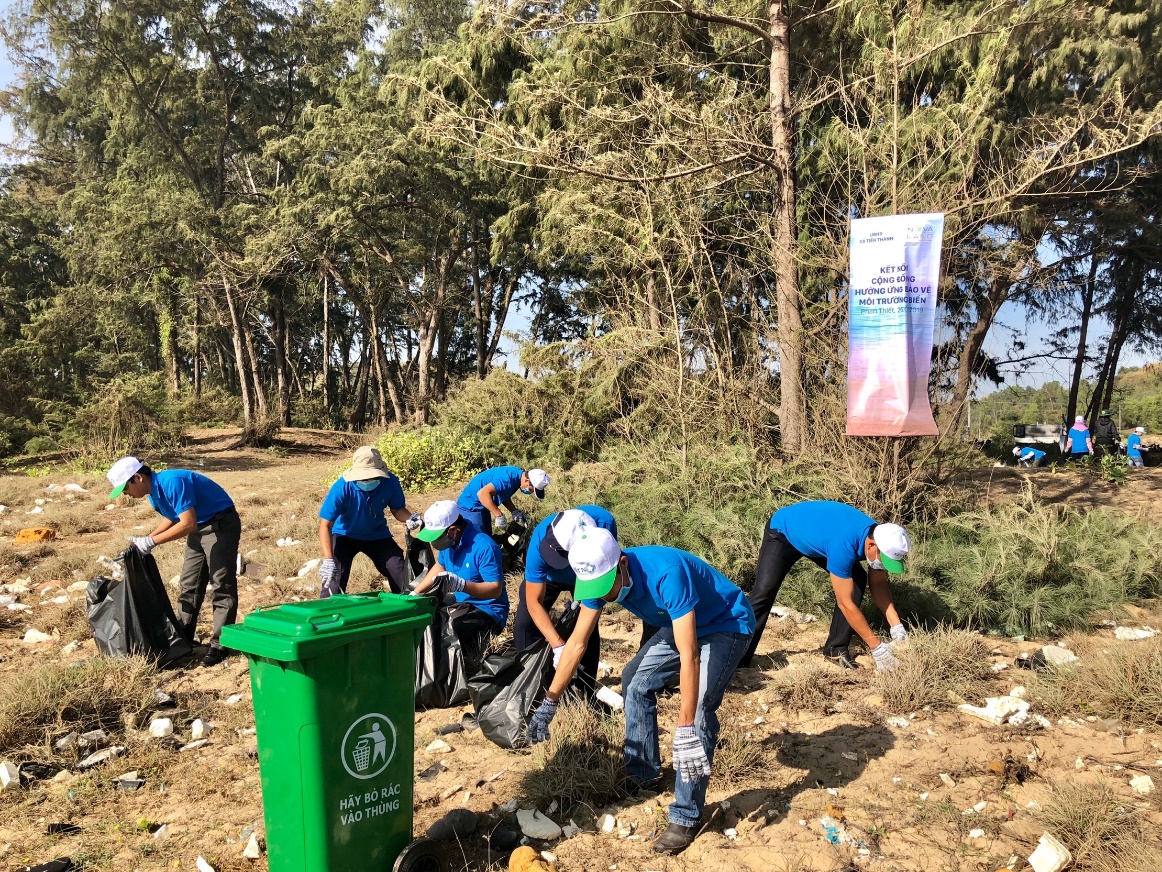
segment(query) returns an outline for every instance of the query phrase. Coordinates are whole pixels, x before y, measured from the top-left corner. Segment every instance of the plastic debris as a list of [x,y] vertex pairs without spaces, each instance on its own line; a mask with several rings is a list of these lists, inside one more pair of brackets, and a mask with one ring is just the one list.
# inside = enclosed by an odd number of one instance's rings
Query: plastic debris
[[523,833],[530,838],[548,841],[558,839],[562,834],[562,828],[536,809],[522,809],[517,812],[518,823]]
[[955,788],[956,784],[955,780],[947,773],[940,773],[939,777],[942,782],[946,786],[950,788]]
[[617,827],[617,819],[611,814],[606,813],[600,816],[597,821],[597,827],[601,832],[609,834],[613,832]]
[[624,708],[624,701],[621,695],[607,687],[603,685],[599,687],[596,694],[596,698],[614,710],[619,711]]
[[112,747],[97,751],[87,757],[77,764],[77,768],[81,770],[90,769],[123,755],[127,752],[125,746],[112,746]]
[[191,740],[199,740],[207,737],[209,731],[207,725],[200,719],[195,719],[190,726],[190,732]]
[[305,563],[297,572],[297,577],[303,578],[315,571],[321,563],[321,558],[312,558]]
[[213,866],[202,857],[198,855],[195,865],[198,872],[216,872]]
[[1029,710],[1029,703],[1016,697],[1011,696],[987,698],[983,707],[978,707],[966,704],[958,705],[958,711],[986,721],[996,726],[1001,726],[1010,716]]
[[1047,645],[1042,647],[1041,654],[1049,665],[1057,667],[1067,665],[1076,662],[1078,659],[1077,655],[1065,648],[1054,645]]
[[1029,857],[1029,863],[1035,872],[1060,872],[1073,862],[1073,858],[1069,851],[1055,838],[1046,832],[1040,837],[1038,846]]
[[0,762],[0,790],[6,790],[18,788],[20,784],[19,769],[15,764],[10,761]]
[[1137,793],[1143,795],[1151,793],[1155,788],[1153,780],[1149,775],[1142,774],[1131,778],[1130,783],[1131,788]]
[[291,537],[285,537],[277,539],[276,543],[277,547],[294,547],[302,544],[301,540],[295,540]]
[[1141,629],[1120,626],[1115,629],[1115,637],[1120,640],[1127,641],[1143,640],[1157,635],[1157,631],[1150,628],[1145,628]]
[[150,723],[149,730],[150,735],[155,738],[165,738],[173,735],[173,724],[171,718],[154,718]]
[[57,637],[42,632],[33,628],[29,628],[23,637],[22,641],[26,644],[37,644],[57,641]]
[[441,739],[436,739],[425,748],[425,751],[429,753],[448,753],[452,751],[452,747],[448,743]]

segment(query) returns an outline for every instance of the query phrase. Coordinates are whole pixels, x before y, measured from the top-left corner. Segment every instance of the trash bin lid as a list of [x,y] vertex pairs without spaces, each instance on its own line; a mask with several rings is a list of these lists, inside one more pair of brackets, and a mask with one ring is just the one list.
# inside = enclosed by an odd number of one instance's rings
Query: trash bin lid
[[254,655],[282,661],[293,661],[316,655],[352,641],[427,626],[435,610],[432,598],[380,593],[373,594],[337,595],[329,598],[257,609],[246,617],[243,624],[224,627],[221,640],[224,647]]

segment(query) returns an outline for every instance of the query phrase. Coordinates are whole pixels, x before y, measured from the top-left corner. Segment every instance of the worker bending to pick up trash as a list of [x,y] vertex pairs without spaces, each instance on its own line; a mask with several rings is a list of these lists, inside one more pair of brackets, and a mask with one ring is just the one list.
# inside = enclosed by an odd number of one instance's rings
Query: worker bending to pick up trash
[[501,551],[496,542],[469,523],[455,502],[444,499],[433,504],[423,515],[423,526],[415,537],[431,545],[436,557],[434,565],[416,584],[413,593],[419,596],[437,591],[442,594],[454,630],[461,643],[470,674],[478,669],[489,639],[505,627],[509,611],[509,600],[503,577]]
[[1127,462],[1130,467],[1144,467],[1142,452],[1145,448],[1142,444],[1142,437],[1145,432],[1145,427],[1138,426],[1128,437],[1126,446]]
[[513,521],[527,526],[528,518],[525,512],[518,510],[512,502],[512,498],[518,490],[523,494],[532,495],[538,500],[544,500],[545,490],[552,480],[543,469],[524,470],[516,466],[502,466],[485,470],[477,474],[465,487],[458,498],[457,503],[465,517],[473,526],[487,534],[504,533],[507,529],[509,521],[501,510],[501,505],[510,510]]
[[[573,594],[577,578],[568,561],[568,550],[579,534],[590,529],[599,528],[607,530],[616,538],[617,528],[613,516],[605,509],[595,505],[587,505],[554,514],[541,521],[531,534],[525,560],[524,580],[521,585],[514,625],[514,640],[518,654],[541,639],[546,639],[552,648],[555,668],[559,663],[566,644],[555,629],[549,611],[563,591]],[[579,682],[588,697],[595,693],[600,652],[600,635],[596,627],[590,636],[580,663]]]
[[[908,636],[895,608],[886,573],[900,573],[911,543],[904,528],[895,524],[880,524],[853,506],[831,501],[806,501],[779,509],[768,522],[757,563],[755,584],[749,596],[757,621],[757,630],[740,665],[749,667],[782,583],[796,562],[804,556],[828,572],[837,602],[823,653],[831,661],[850,670],[858,667],[849,654],[850,639],[856,632],[866,644],[879,670],[891,669],[897,663],[888,643],[878,638],[859,609],[870,579],[873,598],[889,623],[891,641],[903,642]],[[860,561],[867,559],[869,570],[865,571]]]
[[319,567],[322,599],[345,591],[356,554],[364,553],[382,576],[387,579],[392,592],[401,593],[404,582],[404,554],[388,528],[384,512],[389,511],[412,532],[423,526],[420,516],[408,509],[400,482],[387,468],[378,449],[365,445],[354,452],[352,466],[330,487],[319,511],[319,541],[323,559]]
[[155,472],[136,457],[122,457],[111,467],[106,476],[113,486],[109,499],[115,499],[125,492],[135,498],[147,498],[155,511],[164,519],[148,536],[129,537],[129,542],[143,554],[148,554],[157,546],[185,537],[186,541],[177,612],[185,636],[193,644],[198,615],[208,588],[212,591],[213,627],[208,649],[200,663],[207,668],[216,665],[226,657],[219,641],[222,627],[235,623],[237,611],[237,562],[241,523],[233,501],[223,488],[202,474],[187,470],[167,470]]
[[1038,467],[1046,465],[1046,452],[1035,449],[1030,446],[1017,446],[1013,448],[1013,453],[1021,467]]
[[694,842],[701,819],[719,728],[717,712],[725,691],[748,645],[755,626],[754,614],[743,592],[713,567],[687,552],[659,545],[622,550],[609,530],[592,529],[577,534],[568,553],[569,564],[577,579],[573,595],[583,603],[579,616],[544,700],[530,720],[526,737],[531,745],[548,739],[561,696],[574,674],[605,603],[616,602],[647,624],[658,628],[621,673],[626,719],[625,762],[628,775],[644,790],[661,779],[662,766],[658,735],[657,696],[675,676],[679,677],[679,712],[672,743],[676,798],[669,808],[669,826],[653,844],[656,853],[677,854]]

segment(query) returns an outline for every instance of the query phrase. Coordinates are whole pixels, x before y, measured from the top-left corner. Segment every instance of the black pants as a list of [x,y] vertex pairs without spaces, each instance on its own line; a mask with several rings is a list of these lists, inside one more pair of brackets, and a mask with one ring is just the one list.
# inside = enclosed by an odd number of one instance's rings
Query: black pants
[[[595,627],[581,660],[578,672],[571,686],[577,692],[590,698],[596,691],[598,665],[600,657],[600,636],[599,627]],[[529,615],[526,599],[526,585],[522,583],[519,589],[518,605],[514,621],[514,641],[518,653],[545,637]],[[543,607],[548,612],[565,589],[546,582],[542,602]]]
[[208,589],[212,592],[213,630],[209,641],[210,647],[220,647],[219,639],[222,627],[235,623],[238,603],[236,570],[241,524],[237,511],[233,507],[219,513],[188,535],[181,574],[177,614],[186,637],[193,642],[198,616]]
[[[760,550],[756,572],[756,581],[749,598],[756,617],[756,629],[750,644],[739,665],[749,668],[782,583],[796,562],[804,556],[780,533],[767,526]],[[826,656],[847,652],[854,631],[837,605],[834,611],[827,640],[823,646]],[[868,579],[862,564],[858,563],[853,567],[853,599],[857,608],[862,602]],[[809,558],[815,563],[826,571],[826,561],[820,558]]]
[[491,638],[501,630],[501,626],[487,613],[467,603],[460,603],[446,608],[454,632],[460,643],[464,656],[466,677],[470,678],[480,671],[483,658]]
[[387,579],[391,592],[398,593],[402,592],[405,575],[404,554],[399,545],[391,538],[372,540],[362,540],[340,535],[333,535],[332,542],[333,556],[339,566],[339,573],[331,590],[324,586],[319,598],[326,598],[337,592],[345,592],[355,557],[360,553],[364,554],[370,559],[381,576]]

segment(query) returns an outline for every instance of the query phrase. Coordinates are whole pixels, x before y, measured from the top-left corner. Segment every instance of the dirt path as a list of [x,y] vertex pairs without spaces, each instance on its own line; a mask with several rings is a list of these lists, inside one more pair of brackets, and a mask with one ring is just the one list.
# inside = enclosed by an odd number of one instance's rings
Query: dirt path
[[[957,712],[917,710],[890,722],[870,670],[863,670],[816,712],[787,707],[772,688],[779,671],[815,664],[826,626],[818,621],[767,632],[756,669],[739,672],[723,710],[724,738],[760,750],[755,767],[726,777],[724,762],[710,787],[706,828],[689,852],[675,859],[654,856],[649,848],[672,794],[672,777],[657,795],[640,795],[612,806],[591,805],[549,815],[563,825],[572,819],[583,832],[550,846],[560,870],[840,870],[994,872],[1015,856],[1027,857],[1043,829],[1035,804],[1046,804],[1053,780],[1107,778],[1126,805],[1140,804],[1152,838],[1162,829],[1156,794],[1139,798],[1127,786],[1130,775],[1152,771],[1162,784],[1162,733],[1115,729],[1097,720],[1068,719],[1038,733],[990,726]],[[184,753],[163,746],[139,729],[125,732],[127,755],[90,773],[47,778],[0,794],[0,870],[67,854],[88,870],[192,869],[199,854],[220,870],[266,870],[266,862],[241,859],[249,828],[264,828],[246,660],[235,656],[216,669],[182,668],[163,672],[158,683],[178,704],[168,715],[184,743],[195,717],[210,723],[209,744]],[[96,555],[112,555],[153,522],[153,512],[143,503],[109,506],[101,478],[0,476],[0,535],[0,584],[28,578],[32,591],[17,598],[31,608],[0,621],[0,695],[41,665],[81,662],[94,654],[76,585],[97,573]],[[241,449],[233,432],[195,432],[187,449],[165,461],[211,473],[235,498],[244,522],[243,547],[256,577],[240,581],[241,617],[256,607],[317,596],[317,575],[296,573],[316,553],[316,511],[329,482],[344,466],[352,446],[347,437],[318,431],[295,431],[272,450]],[[522,795],[522,782],[538,771],[543,751],[505,752],[488,743],[478,731],[446,735],[452,753],[425,752],[441,727],[459,721],[465,710],[420,712],[416,722],[416,834],[450,810],[464,806],[482,815],[481,831],[449,846],[454,869],[503,869],[507,857],[489,850],[483,834],[496,824],[516,825],[500,807]],[[982,503],[1016,497],[1028,481],[1047,499],[1154,514],[1162,471],[1145,470],[1119,490],[1069,475],[997,469],[973,474]],[[618,689],[620,671],[636,647],[637,627],[612,620],[603,631],[603,657],[614,669],[606,682]],[[17,528],[50,521],[63,533],[55,543],[18,549],[7,540]],[[1007,756],[1028,763],[1034,775],[1022,785],[1002,783],[987,767]],[[993,662],[1007,663],[1040,643],[989,639]],[[39,761],[58,767],[69,762],[46,745],[9,753],[14,762]],[[177,574],[182,549],[164,546],[156,552],[165,580]],[[136,769],[147,783],[135,793],[113,789],[113,777]],[[1006,694],[1022,680],[1015,669],[997,673],[992,693]],[[60,635],[54,642],[29,645],[20,640],[28,627]],[[368,563],[358,562],[352,589],[365,591],[374,581]],[[594,833],[594,821],[604,811],[618,817],[613,834]],[[89,490],[71,498],[45,488],[72,482]],[[847,838],[823,826],[827,815],[845,817]],[[79,833],[48,835],[52,823],[76,824]],[[459,489],[411,498],[416,509]],[[662,702],[662,728],[673,723],[674,700]],[[668,731],[663,734],[663,758],[668,760]],[[300,544],[278,547],[287,536]]]

